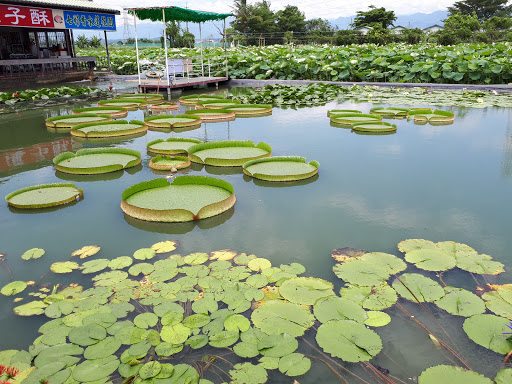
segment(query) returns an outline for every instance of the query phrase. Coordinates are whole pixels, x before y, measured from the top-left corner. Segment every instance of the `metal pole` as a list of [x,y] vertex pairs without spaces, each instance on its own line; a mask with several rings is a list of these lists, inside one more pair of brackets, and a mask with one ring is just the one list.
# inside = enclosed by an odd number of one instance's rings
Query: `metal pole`
[[227,43],[226,26],[226,19],[224,19],[224,46],[225,54],[226,74],[226,78],[228,78],[228,64],[227,47]]
[[202,77],[204,77],[204,70],[203,53],[203,47],[202,38],[201,27],[201,23],[199,23],[200,42],[201,62],[201,69]]
[[105,44],[107,57],[108,67],[109,72],[111,72],[111,65],[109,51],[108,47],[107,32],[108,31],[104,30]]
[[140,88],[141,82],[140,65],[139,61],[138,42],[137,35],[136,16],[135,11],[133,11],[135,32],[135,39],[136,55],[137,61],[138,79],[138,84]]
[[167,80],[168,93],[170,93],[170,84],[167,59],[168,61],[168,52],[166,34],[166,25],[165,14],[165,10],[166,9],[162,8],[163,21],[164,33],[164,39],[165,59],[165,70],[164,72],[166,76]]

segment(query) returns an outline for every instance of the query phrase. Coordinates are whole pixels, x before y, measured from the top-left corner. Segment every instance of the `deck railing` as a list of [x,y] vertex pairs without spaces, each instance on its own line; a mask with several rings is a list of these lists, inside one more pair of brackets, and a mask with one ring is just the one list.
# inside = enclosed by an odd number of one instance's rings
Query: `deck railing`
[[96,65],[96,57],[92,56],[87,57],[79,57],[75,58],[67,57],[62,57],[38,59],[18,59],[0,60],[0,77],[20,77],[43,76],[47,74],[86,71],[92,71]]

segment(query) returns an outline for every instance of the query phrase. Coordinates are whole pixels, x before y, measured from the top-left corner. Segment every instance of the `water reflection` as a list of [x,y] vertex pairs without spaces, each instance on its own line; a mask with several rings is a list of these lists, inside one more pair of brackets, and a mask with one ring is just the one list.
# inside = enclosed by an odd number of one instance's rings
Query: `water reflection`
[[86,138],[73,136],[72,139],[78,143],[82,143],[99,145],[118,144],[123,144],[132,143],[133,139],[145,136],[147,133],[146,131],[144,132],[136,133],[136,134],[120,136],[105,138]]
[[228,175],[243,174],[243,170],[242,167],[238,166],[227,167],[221,166],[214,166],[201,164],[192,162],[190,169],[193,171],[201,171],[203,170],[210,174],[215,175]]
[[250,176],[243,174],[243,180],[247,182],[253,181],[255,185],[263,187],[278,188],[288,187],[292,187],[306,185],[310,184],[314,182],[320,177],[318,173],[313,176],[306,179],[294,181],[278,182],[267,181],[254,178]]
[[397,133],[397,131],[379,132],[368,132],[358,131],[352,130],[352,133],[359,135],[366,135],[375,136],[388,135],[392,135]]
[[173,223],[153,222],[141,220],[132,217],[125,214],[124,218],[127,223],[134,227],[145,231],[170,234],[185,234],[197,227],[202,230],[209,229],[223,224],[231,218],[235,211],[234,205],[232,208],[218,215],[209,218],[187,222],[179,223]]
[[105,181],[118,179],[122,177],[125,171],[120,170],[113,172],[100,174],[86,175],[82,175],[70,174],[62,172],[57,170],[54,175],[59,179],[67,181],[86,182]]
[[79,200],[75,200],[71,202],[61,205],[53,207],[42,208],[28,209],[16,208],[11,206],[7,206],[11,213],[20,214],[36,214],[54,212],[66,208],[73,206],[84,200],[84,199],[83,195]]

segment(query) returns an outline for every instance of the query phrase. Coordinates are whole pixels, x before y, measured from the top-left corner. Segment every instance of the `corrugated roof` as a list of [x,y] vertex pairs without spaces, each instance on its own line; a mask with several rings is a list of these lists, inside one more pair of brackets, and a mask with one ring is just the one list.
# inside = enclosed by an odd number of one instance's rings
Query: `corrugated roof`
[[0,1],[2,4],[26,6],[32,6],[45,8],[49,8],[69,10],[75,10],[91,12],[95,12],[113,14],[120,14],[119,10],[109,7],[87,0],[7,0],[3,1]]

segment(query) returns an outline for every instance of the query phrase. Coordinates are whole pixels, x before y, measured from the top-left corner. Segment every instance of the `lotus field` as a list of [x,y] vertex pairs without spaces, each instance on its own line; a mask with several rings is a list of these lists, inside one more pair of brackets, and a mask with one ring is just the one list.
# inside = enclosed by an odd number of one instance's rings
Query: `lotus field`
[[[371,44],[344,46],[297,46],[240,47],[227,49],[230,78],[276,79],[287,80],[301,79],[331,81],[371,81],[488,84],[508,83],[512,76],[511,50],[512,44],[506,42],[491,45],[487,44],[463,44],[451,46],[439,46],[432,44],[409,45],[401,43],[379,46]],[[137,70],[136,58],[134,49],[125,48],[111,51],[111,59],[114,72],[120,74],[135,74]],[[148,68],[151,62],[157,62],[164,58],[164,50],[160,48],[141,49],[142,69]],[[169,49],[169,57],[200,57],[200,48]],[[224,57],[224,48],[204,48],[204,56],[215,62],[222,62]],[[92,55],[105,56],[104,50],[96,49],[79,50],[79,55]]]

